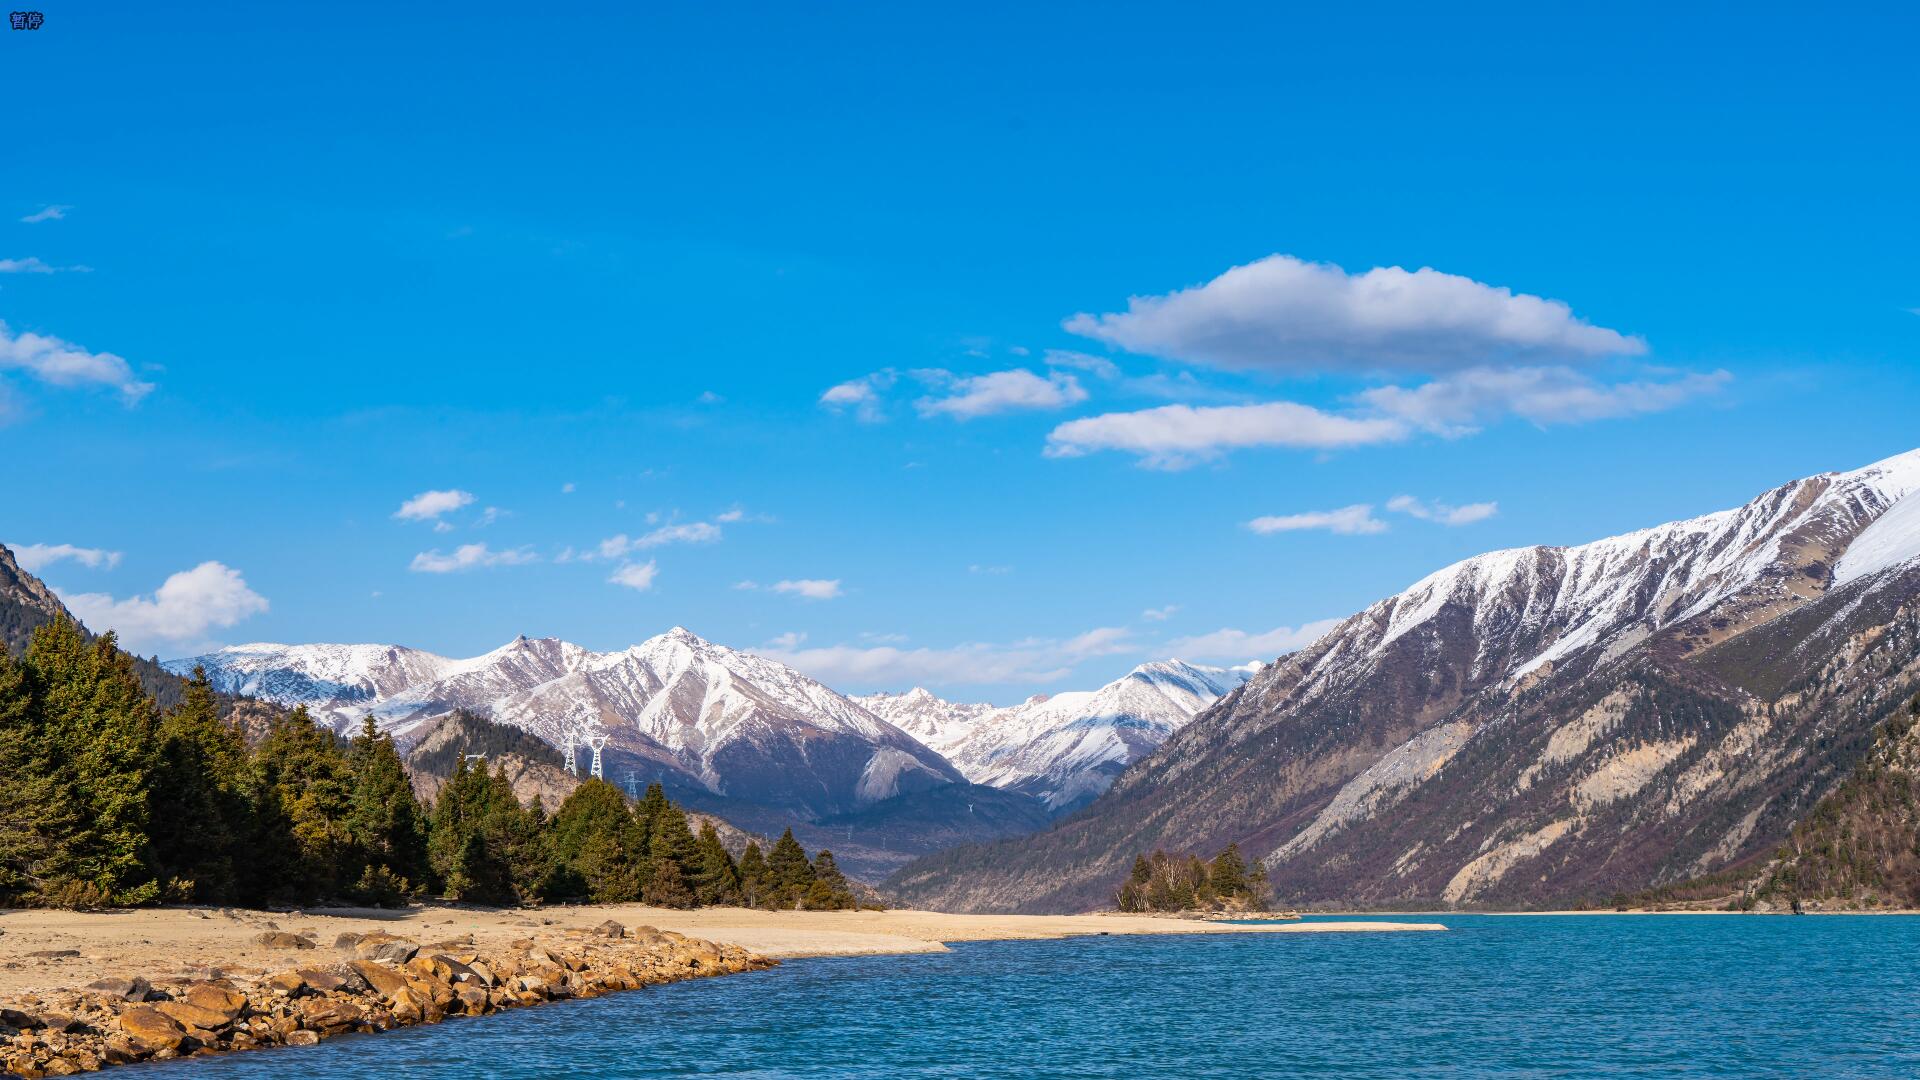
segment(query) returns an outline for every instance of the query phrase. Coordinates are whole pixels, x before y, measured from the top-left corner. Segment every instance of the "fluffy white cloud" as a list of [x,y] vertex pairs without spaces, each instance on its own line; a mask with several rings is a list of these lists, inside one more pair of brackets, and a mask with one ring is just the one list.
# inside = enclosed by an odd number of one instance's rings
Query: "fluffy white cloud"
[[645,563],[626,563],[617,568],[609,578],[609,582],[644,592],[651,588],[657,575],[656,561],[650,560]]
[[1357,400],[1378,412],[1407,421],[1429,431],[1450,436],[1464,435],[1509,414],[1542,425],[1582,422],[1663,411],[1724,388],[1733,376],[1724,370],[1705,374],[1691,373],[1664,381],[1629,381],[1606,383],[1563,366],[1503,368],[1476,367],[1413,387],[1385,386],[1362,391]]
[[886,419],[881,406],[881,392],[891,387],[897,379],[895,371],[887,369],[838,384],[823,392],[819,399],[819,405],[837,413],[850,413],[862,422],[873,423]]
[[840,579],[794,579],[780,581],[768,587],[773,592],[797,596],[810,600],[825,600],[837,598],[843,595]]
[[47,383],[58,386],[103,386],[117,389],[129,404],[136,402],[154,389],[153,384],[136,379],[126,359],[111,353],[95,353],[61,339],[29,332],[15,333],[0,321],[0,370],[22,370]]
[[1383,267],[1352,275],[1337,266],[1277,254],[1230,270],[1204,284],[1161,296],[1134,296],[1123,313],[1077,314],[1063,323],[1067,330],[1139,353],[1231,369],[1294,372],[1331,369],[1447,371],[1495,361],[1556,360],[1642,354],[1644,341],[1582,321],[1563,303],[1433,270]]
[[442,515],[472,504],[476,496],[464,490],[451,489],[447,490],[429,490],[406,500],[392,516],[396,519],[422,521],[437,519]]
[[64,543],[60,544],[18,544],[10,546],[20,566],[30,572],[37,573],[43,569],[63,561],[73,561],[90,568],[111,568],[117,565],[122,557],[121,552],[95,548],[87,548]]
[[211,629],[230,627],[251,616],[268,610],[268,600],[249,587],[240,572],[216,561],[206,561],[192,569],[170,575],[151,597],[138,596],[118,600],[104,593],[63,594],[62,599],[87,627],[97,632],[116,631],[124,645],[135,652],[151,652],[160,644],[200,642]]
[[1498,510],[1498,503],[1489,501],[1456,506],[1438,502],[1428,503],[1409,495],[1399,495],[1389,500],[1386,505],[1388,510],[1405,514],[1423,520],[1432,521],[1449,526],[1459,526],[1478,522],[1495,516]]
[[1163,622],[1171,618],[1179,609],[1179,605],[1170,604],[1159,608],[1144,610],[1141,614],[1141,618],[1146,621]]
[[1386,523],[1373,516],[1371,504],[1357,504],[1330,511],[1316,511],[1256,518],[1246,523],[1249,529],[1263,535],[1292,531],[1323,530],[1342,535],[1378,534],[1387,530]]
[[485,542],[459,546],[452,553],[444,554],[437,549],[416,554],[410,564],[410,571],[426,573],[448,573],[488,567],[519,565],[538,561],[538,556],[524,549],[492,550]]
[[1397,441],[1410,435],[1409,424],[1395,418],[1341,416],[1290,401],[1264,404],[1202,407],[1170,405],[1140,411],[1105,414],[1062,423],[1049,434],[1046,454],[1053,457],[1077,456],[1100,450],[1121,450],[1138,454],[1149,467],[1181,468],[1216,457],[1224,450],[1255,447],[1334,449]]
[[807,648],[770,648],[760,653],[832,685],[897,688],[920,684],[985,684],[1049,682],[1064,677],[1086,659],[1139,651],[1124,628],[1098,628],[1067,639],[1029,639],[1008,644],[972,643],[945,648],[903,648],[889,644],[852,645],[848,644]]
[[1025,369],[1012,369],[988,374],[954,379],[943,397],[922,397],[915,404],[922,416],[948,415],[961,421],[1015,410],[1055,410],[1085,401],[1089,395],[1074,375],[1053,371],[1045,378]]
[[46,205],[40,210],[29,214],[19,219],[22,223],[39,223],[51,220],[60,220],[65,218],[67,212],[73,208],[69,205],[56,205]]
[[1269,631],[1251,633],[1238,629],[1224,628],[1211,633],[1173,640],[1166,646],[1168,653],[1187,659],[1240,660],[1278,656],[1301,649],[1318,639],[1343,620],[1328,619],[1305,624],[1299,627],[1279,627]]

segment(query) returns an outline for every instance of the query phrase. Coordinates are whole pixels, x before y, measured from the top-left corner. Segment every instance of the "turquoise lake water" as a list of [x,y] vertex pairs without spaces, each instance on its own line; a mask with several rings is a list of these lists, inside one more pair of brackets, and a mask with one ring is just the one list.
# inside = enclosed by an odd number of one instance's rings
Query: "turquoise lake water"
[[962,944],[941,955],[794,961],[772,971],[695,982],[297,1048],[146,1067],[139,1071],[216,1078],[735,1077],[1257,1077],[1920,1076],[1920,917],[1448,916],[1408,919],[1445,922],[1449,933],[1199,936]]

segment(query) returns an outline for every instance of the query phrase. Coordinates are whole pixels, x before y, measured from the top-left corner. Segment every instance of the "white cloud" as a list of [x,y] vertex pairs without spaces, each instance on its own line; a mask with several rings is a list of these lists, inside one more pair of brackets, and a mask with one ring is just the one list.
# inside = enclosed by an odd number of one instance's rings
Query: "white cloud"
[[1102,379],[1109,380],[1118,379],[1121,375],[1121,369],[1110,359],[1072,350],[1047,349],[1044,355],[1045,362],[1048,366],[1072,368],[1086,371]]
[[840,579],[796,579],[780,581],[768,587],[773,592],[789,595],[794,595],[809,600],[825,600],[837,598],[843,595]]
[[1125,628],[1097,628],[1067,639],[1029,639],[1012,643],[969,643],[946,648],[901,648],[891,644],[852,645],[846,644],[808,648],[772,648],[761,650],[761,654],[802,671],[828,684],[899,688],[922,684],[980,684],[1048,682],[1065,677],[1083,660],[1138,651],[1138,645],[1129,639]]
[[1373,516],[1371,504],[1357,504],[1335,510],[1306,512],[1284,515],[1259,517],[1248,522],[1247,527],[1257,533],[1264,535],[1291,531],[1322,530],[1344,535],[1378,534],[1387,530],[1386,523]]
[[948,415],[960,420],[967,420],[1020,409],[1057,410],[1087,400],[1088,394],[1073,375],[1054,371],[1044,378],[1026,369],[1013,369],[953,380],[945,397],[923,397],[915,403],[922,416]]
[[806,633],[789,631],[770,639],[766,647],[773,650],[790,650],[795,648],[806,641],[808,637]]
[[696,400],[698,404],[709,405],[717,405],[723,403],[726,399],[722,395],[710,390],[702,392]]
[[1048,436],[1047,456],[1059,457],[1078,456],[1100,450],[1120,450],[1135,453],[1150,467],[1181,468],[1219,456],[1224,450],[1257,447],[1333,449],[1397,441],[1410,435],[1409,425],[1399,419],[1340,416],[1298,403],[1274,402],[1265,404],[1203,407],[1170,405],[1139,411],[1107,414],[1070,421],[1056,427]]
[[970,564],[968,568],[969,573],[983,575],[1003,575],[1011,573],[1013,569],[1010,565],[977,564]]
[[[723,531],[719,526],[706,522],[667,524],[634,538],[622,533],[604,539],[593,549],[576,557],[584,561],[621,558],[633,552],[676,543],[714,543],[722,539]],[[569,555],[559,561],[569,561],[573,556]]]
[[160,643],[200,642],[211,629],[230,627],[251,616],[268,611],[268,601],[249,587],[240,572],[216,561],[206,561],[192,569],[170,575],[151,597],[137,596],[119,600],[102,593],[63,594],[62,599],[87,627],[97,632],[116,631],[127,648],[137,652],[151,651]]
[[1723,388],[1733,377],[1726,371],[1687,374],[1667,381],[1631,381],[1605,383],[1563,366],[1504,368],[1476,367],[1413,387],[1383,386],[1360,392],[1357,400],[1377,411],[1447,437],[1472,433],[1481,426],[1510,414],[1541,425],[1590,421],[1663,411]]
[[448,490],[429,490],[406,500],[392,516],[397,519],[421,521],[432,520],[452,511],[460,509],[475,502],[475,495],[463,490],[452,489]]
[[1140,617],[1145,621],[1163,622],[1171,618],[1180,608],[1178,604],[1169,604],[1160,608],[1143,610]]
[[22,259],[0,258],[0,273],[23,273],[50,274],[55,272],[56,268],[36,257],[29,257]]
[[745,519],[746,514],[743,509],[735,508],[716,515],[715,521],[725,524],[737,523]]
[[487,506],[475,522],[476,527],[484,527],[493,524],[505,516],[510,516],[510,511],[504,511],[497,507]]
[[609,578],[609,582],[644,592],[651,588],[657,575],[656,561],[650,560],[645,563],[626,563],[617,568]]
[[524,549],[492,550],[484,542],[459,546],[452,553],[443,554],[437,549],[416,554],[410,564],[410,571],[426,573],[449,573],[489,567],[520,565],[538,561],[538,556]]
[[1409,495],[1399,495],[1385,503],[1388,510],[1406,514],[1421,520],[1433,521],[1448,526],[1460,526],[1485,520],[1497,515],[1498,503],[1489,501],[1456,506],[1438,502],[1428,503]]
[[59,544],[18,544],[10,546],[19,565],[25,570],[35,573],[63,561],[73,561],[92,569],[105,568],[110,569],[117,566],[122,557],[121,552],[95,548],[88,548],[63,543]]
[[881,406],[880,393],[893,385],[897,378],[894,371],[886,369],[835,385],[822,393],[818,401],[821,406],[837,413],[851,412],[860,422],[873,423],[886,419]]
[[136,402],[154,389],[153,384],[137,380],[126,359],[111,353],[92,353],[82,347],[53,337],[28,332],[14,333],[0,320],[0,370],[22,370],[47,383],[58,386],[105,386],[119,390],[129,404]]
[[1581,320],[1563,303],[1433,270],[1383,267],[1352,275],[1337,266],[1278,254],[1229,270],[1209,282],[1162,296],[1134,296],[1125,313],[1077,314],[1063,323],[1066,330],[1143,354],[1231,369],[1297,372],[1331,369],[1449,371],[1494,361],[1561,360],[1645,353],[1645,342]]
[[563,494],[572,494],[576,489],[576,484],[573,482],[565,482],[560,489]]
[[1310,644],[1344,621],[1339,619],[1327,619],[1305,624],[1297,628],[1279,627],[1269,631],[1251,633],[1237,629],[1225,628],[1206,634],[1177,639],[1166,646],[1169,654],[1188,659],[1236,660],[1274,657],[1298,650]]
[[23,223],[39,223],[51,220],[61,220],[65,218],[67,211],[71,210],[73,206],[53,204],[45,206],[40,210],[29,214],[19,219]]

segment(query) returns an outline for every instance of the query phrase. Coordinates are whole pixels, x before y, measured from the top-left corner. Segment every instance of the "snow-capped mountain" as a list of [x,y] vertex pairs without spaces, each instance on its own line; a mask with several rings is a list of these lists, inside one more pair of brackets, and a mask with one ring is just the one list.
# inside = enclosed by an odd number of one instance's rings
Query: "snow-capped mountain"
[[781,808],[811,817],[847,812],[906,792],[965,781],[939,754],[827,687],[778,663],[716,645],[678,627],[623,651],[600,654],[557,639],[519,639],[476,658],[455,660],[395,646],[252,644],[166,663],[182,675],[200,665],[219,689],[305,706],[316,718],[344,729],[368,714],[402,740],[426,721],[462,708],[524,729],[560,746],[571,732],[604,731],[624,765],[646,779],[667,773],[712,795]]
[[905,901],[948,909],[1072,909],[1104,899],[1138,850],[1214,850],[1232,840],[1263,859],[1283,899],[1382,903],[1533,903],[1597,897],[1710,872],[1767,851],[1848,768],[1876,725],[1920,690],[1920,449],[1859,469],[1791,481],[1736,508],[1571,547],[1540,546],[1492,552],[1448,566],[1350,617],[1312,644],[1269,665],[1229,700],[1179,731],[1082,814],[1047,833],[978,851],[931,855],[895,878]]
[[1073,809],[1102,793],[1129,763],[1152,752],[1174,732],[1246,680],[1254,669],[1226,669],[1194,665],[1177,660],[1144,664],[1098,690],[1039,695],[1012,707],[946,702],[920,687],[903,694],[877,694],[853,699],[942,754],[974,783],[1036,795],[1056,814]]

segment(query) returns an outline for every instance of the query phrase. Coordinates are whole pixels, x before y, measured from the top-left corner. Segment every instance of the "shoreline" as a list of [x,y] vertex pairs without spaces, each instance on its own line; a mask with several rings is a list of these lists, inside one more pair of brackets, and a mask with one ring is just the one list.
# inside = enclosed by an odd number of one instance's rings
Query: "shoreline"
[[1101,936],[1442,931],[1442,924],[1356,920],[1242,924],[1123,915],[953,915],[922,911],[774,912],[735,908],[672,910],[633,905],[567,906],[518,910],[420,904],[406,909],[320,908],[282,912],[181,907],[108,911],[0,910],[0,1076],[64,1076],[115,1065],[318,1042],[336,1034],[373,1032],[679,981],[768,969],[786,958],[936,954],[953,942]]

